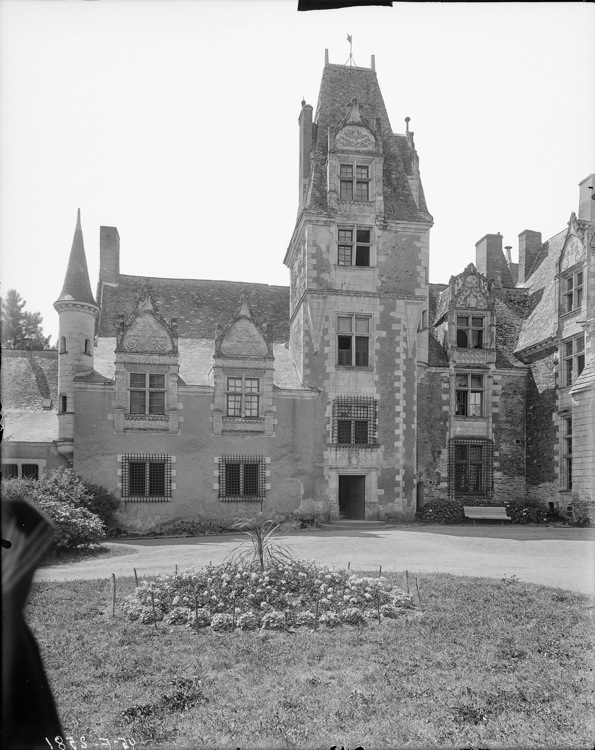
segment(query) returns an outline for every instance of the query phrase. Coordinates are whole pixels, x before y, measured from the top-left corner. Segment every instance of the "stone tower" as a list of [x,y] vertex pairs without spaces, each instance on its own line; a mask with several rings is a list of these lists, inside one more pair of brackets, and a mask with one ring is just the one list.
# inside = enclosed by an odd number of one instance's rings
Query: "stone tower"
[[63,455],[72,460],[75,412],[75,397],[74,382],[77,375],[94,370],[94,344],[95,320],[99,310],[91,291],[83,239],[79,208],[73,242],[62,291],[54,306],[59,315],[59,342],[58,399],[59,435],[58,448]]
[[395,515],[411,518],[415,512],[417,376],[427,361],[427,331],[429,232],[433,220],[427,210],[419,170],[419,162],[408,118],[404,135],[393,134],[374,68],[374,57],[370,68],[329,64],[327,53],[316,112],[304,100],[300,114],[299,203],[297,222],[284,262],[290,270],[290,350],[304,384],[322,391],[326,408],[319,418],[323,458],[316,499],[326,499],[332,516],[372,519]]

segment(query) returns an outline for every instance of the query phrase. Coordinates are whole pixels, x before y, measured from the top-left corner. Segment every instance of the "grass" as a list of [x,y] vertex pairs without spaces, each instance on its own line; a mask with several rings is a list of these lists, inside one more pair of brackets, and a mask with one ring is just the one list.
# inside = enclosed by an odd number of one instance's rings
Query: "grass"
[[45,558],[42,564],[43,567],[87,561],[99,559],[105,559],[133,554],[134,550],[127,548],[123,545],[115,543],[109,543],[98,544],[87,547],[68,549],[63,549],[59,548]]
[[[500,581],[435,574],[419,579],[424,617],[374,623],[364,628],[309,631],[219,634],[157,624],[159,628],[128,622],[118,609],[112,619],[110,581],[47,582],[34,584],[26,615],[37,637],[66,734],[96,742],[98,737],[133,737],[137,748],[329,748],[333,745],[372,748],[436,747],[527,748],[592,748],[595,738],[593,600],[585,595],[518,582],[515,578]],[[118,579],[118,600],[134,590],[133,579]],[[404,587],[404,576],[387,574],[386,578]]]

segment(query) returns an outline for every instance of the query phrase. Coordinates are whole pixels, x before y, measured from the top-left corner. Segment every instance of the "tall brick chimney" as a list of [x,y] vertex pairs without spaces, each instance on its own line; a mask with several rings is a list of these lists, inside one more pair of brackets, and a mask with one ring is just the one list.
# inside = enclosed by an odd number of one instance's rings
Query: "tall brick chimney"
[[116,227],[100,226],[100,268],[99,275],[101,280],[105,283],[114,284],[118,284],[119,280],[119,269],[120,239],[118,231]]
[[579,206],[578,219],[591,222],[595,222],[595,174],[592,174],[579,183]]
[[541,248],[542,244],[541,233],[531,230],[524,230],[519,236],[519,256],[518,279],[518,283],[524,283],[528,278],[534,262]]
[[312,125],[313,107],[302,100],[302,108],[298,119],[299,125],[299,208],[301,209],[303,205],[307,183],[310,176],[311,162],[310,158],[312,147]]
[[489,279],[494,279],[496,286],[511,288],[514,286],[512,277],[502,249],[502,236],[499,232],[498,234],[487,234],[476,243],[476,267],[478,271]]

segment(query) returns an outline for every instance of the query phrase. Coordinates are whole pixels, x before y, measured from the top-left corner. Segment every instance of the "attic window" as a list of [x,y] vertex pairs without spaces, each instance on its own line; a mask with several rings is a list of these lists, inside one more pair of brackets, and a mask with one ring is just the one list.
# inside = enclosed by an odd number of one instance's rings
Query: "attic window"
[[130,414],[139,415],[165,415],[165,374],[130,373],[130,393],[129,400]]
[[365,202],[369,201],[369,184],[370,180],[369,173],[369,167],[364,165],[340,164],[340,170],[339,174],[340,180],[340,200],[349,201]]
[[239,376],[241,377],[227,377],[226,399],[227,403],[227,417],[254,418],[259,418],[260,384],[260,379],[258,378]]
[[571,274],[563,279],[563,312],[567,313],[580,308],[582,304],[583,292],[583,271]]
[[456,348],[475,348],[482,349],[484,346],[484,317],[461,316],[457,316],[457,328],[456,332],[457,338]]

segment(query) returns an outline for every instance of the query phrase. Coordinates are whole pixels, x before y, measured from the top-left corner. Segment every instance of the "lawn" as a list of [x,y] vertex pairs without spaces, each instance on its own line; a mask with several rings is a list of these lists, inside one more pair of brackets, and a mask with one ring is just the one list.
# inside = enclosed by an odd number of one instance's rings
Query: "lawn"
[[[65,731],[80,749],[83,735],[89,747],[108,737],[113,748],[124,746],[119,737],[133,738],[137,748],[329,748],[333,746],[376,748],[456,747],[497,748],[592,748],[595,741],[593,600],[587,596],[506,579],[502,581],[435,574],[418,579],[424,615],[372,623],[367,626],[310,630],[216,633],[160,624],[156,627],[128,621],[118,606],[112,619],[111,582],[106,580],[34,584],[26,614],[40,646]],[[117,600],[134,591],[134,579],[118,579]],[[386,578],[404,588],[404,574],[387,574]]]

